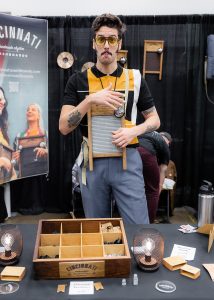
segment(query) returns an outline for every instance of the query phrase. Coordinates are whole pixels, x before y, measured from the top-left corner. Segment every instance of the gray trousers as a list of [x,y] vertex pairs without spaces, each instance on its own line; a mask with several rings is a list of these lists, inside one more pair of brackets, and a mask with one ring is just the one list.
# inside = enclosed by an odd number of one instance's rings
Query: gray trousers
[[127,170],[122,170],[122,158],[98,158],[94,159],[94,170],[92,171],[86,170],[86,180],[87,184],[83,186],[81,179],[81,167],[79,170],[79,175],[82,198],[84,211],[87,218],[111,218],[111,203],[112,197],[116,202],[119,212],[125,223],[134,224],[148,224],[149,222],[146,197],[145,195],[144,182],[142,171],[142,161],[138,151],[134,148],[127,148]]

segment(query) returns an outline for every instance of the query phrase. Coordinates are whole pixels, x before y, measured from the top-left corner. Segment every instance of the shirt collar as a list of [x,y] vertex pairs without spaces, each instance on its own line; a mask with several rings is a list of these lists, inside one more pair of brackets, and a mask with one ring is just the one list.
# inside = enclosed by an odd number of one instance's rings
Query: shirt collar
[[[92,73],[97,77],[103,77],[107,75],[107,74],[102,73],[101,71],[97,69],[96,65],[94,65],[91,69]],[[123,69],[118,63],[118,66],[116,70],[111,74],[108,74],[108,75],[116,77],[120,77],[123,71]]]

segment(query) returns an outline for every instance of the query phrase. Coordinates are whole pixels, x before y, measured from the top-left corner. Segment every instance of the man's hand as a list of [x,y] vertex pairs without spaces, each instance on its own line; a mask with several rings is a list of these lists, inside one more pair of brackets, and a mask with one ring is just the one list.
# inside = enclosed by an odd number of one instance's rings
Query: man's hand
[[125,147],[135,138],[135,134],[133,130],[133,128],[120,128],[117,130],[112,132],[112,136],[113,140],[112,143],[116,146],[120,148],[124,148]]
[[91,94],[87,97],[87,100],[92,104],[102,105],[106,105],[110,107],[115,110],[124,104],[124,94],[119,92],[113,91],[112,90],[112,84],[110,83],[108,87],[103,89],[102,90],[95,93]]
[[124,105],[124,94],[119,92],[116,92],[111,90],[112,86],[110,83],[108,87],[97,92],[89,95],[81,102],[75,107],[76,106],[67,105],[63,105],[60,116],[59,125],[59,129],[62,134],[65,135],[73,131],[79,124],[82,119],[89,110],[92,104],[101,105],[105,105],[109,107],[114,110],[123,105]]

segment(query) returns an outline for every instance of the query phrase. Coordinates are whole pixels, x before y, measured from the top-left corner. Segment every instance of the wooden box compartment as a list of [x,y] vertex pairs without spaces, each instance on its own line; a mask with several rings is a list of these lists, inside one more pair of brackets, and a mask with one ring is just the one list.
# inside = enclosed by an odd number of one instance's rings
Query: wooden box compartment
[[103,243],[103,238],[101,234],[99,233],[83,233],[82,236],[82,243],[83,247],[85,245],[102,245]]
[[130,273],[131,259],[124,227],[123,222],[121,218],[115,218],[113,219],[98,219],[44,220],[39,221],[35,246],[33,260],[34,269],[36,278],[47,279],[72,278],[114,277],[128,277]]
[[41,234],[40,237],[40,246],[59,246],[60,244],[60,234]]
[[[43,258],[48,259],[56,258],[58,257],[59,259],[59,247],[57,246],[43,246],[39,247],[38,255],[40,259],[45,259]],[[45,257],[46,256],[48,257]]]
[[72,234],[68,233],[66,234],[62,234],[61,237],[61,241],[60,245],[63,246],[80,246],[81,244],[81,234],[74,234],[76,233]]
[[105,245],[104,248],[104,256],[107,257],[111,257],[112,255],[115,256],[124,256],[125,254],[125,249],[124,244],[119,244],[121,245]]
[[66,247],[61,247],[60,252],[60,259],[71,258],[77,258],[81,257],[81,247],[79,246],[64,246]]

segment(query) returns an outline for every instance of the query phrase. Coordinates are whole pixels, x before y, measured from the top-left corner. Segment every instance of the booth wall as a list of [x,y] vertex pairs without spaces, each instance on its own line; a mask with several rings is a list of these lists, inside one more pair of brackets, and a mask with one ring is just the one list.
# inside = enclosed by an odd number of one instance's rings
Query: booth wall
[[[199,186],[202,179],[214,181],[214,159],[213,155],[214,139],[214,105],[207,100],[204,85],[204,63],[206,52],[206,45],[207,35],[214,33],[214,15],[172,16],[120,16],[127,25],[127,30],[122,47],[128,51],[128,68],[139,68],[142,72],[143,60],[143,50],[144,40],[164,40],[164,51],[163,74],[162,80],[160,82],[157,75],[147,75],[146,79],[154,97],[157,109],[161,119],[161,130],[170,132],[174,139],[171,150],[172,159],[177,167],[178,177],[176,197],[176,206],[188,205],[197,208],[197,195]],[[49,136],[50,162],[50,172],[47,177],[41,176],[11,183],[13,209],[26,213],[38,213],[44,211],[67,211],[71,210],[72,187],[71,169],[80,149],[80,135],[78,130],[65,137],[59,134],[58,123],[63,97],[64,88],[68,78],[71,74],[81,69],[82,65],[88,61],[95,61],[95,54],[92,49],[92,38],[90,28],[94,17],[47,17],[49,25]],[[60,69],[56,62],[58,54],[63,51],[68,51],[72,53],[75,59],[73,66],[67,70]],[[208,81],[208,95],[214,100],[214,86],[213,81]]]

